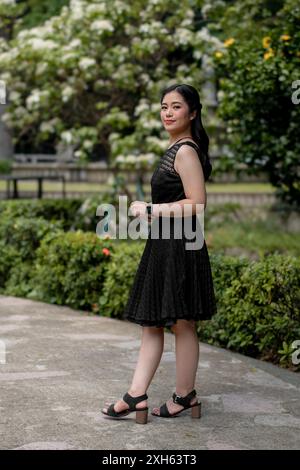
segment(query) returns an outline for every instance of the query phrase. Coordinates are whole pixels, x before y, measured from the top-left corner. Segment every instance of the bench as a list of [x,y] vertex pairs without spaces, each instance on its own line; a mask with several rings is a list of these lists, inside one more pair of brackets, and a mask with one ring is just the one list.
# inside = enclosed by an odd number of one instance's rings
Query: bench
[[[2,175],[1,179],[6,181],[6,199],[18,199],[19,197],[18,185],[18,181],[38,180],[38,192],[37,196],[40,200],[43,196],[43,180],[51,180],[62,181],[62,197],[65,198],[65,177],[60,175],[56,176],[22,176]],[[13,187],[12,198],[11,196],[11,182],[13,183]]]

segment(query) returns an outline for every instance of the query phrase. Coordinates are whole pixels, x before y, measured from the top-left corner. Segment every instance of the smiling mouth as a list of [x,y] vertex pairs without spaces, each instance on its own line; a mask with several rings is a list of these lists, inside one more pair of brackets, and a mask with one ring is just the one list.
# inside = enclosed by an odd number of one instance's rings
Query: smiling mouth
[[165,120],[165,123],[169,123],[174,122],[176,121],[170,120]]

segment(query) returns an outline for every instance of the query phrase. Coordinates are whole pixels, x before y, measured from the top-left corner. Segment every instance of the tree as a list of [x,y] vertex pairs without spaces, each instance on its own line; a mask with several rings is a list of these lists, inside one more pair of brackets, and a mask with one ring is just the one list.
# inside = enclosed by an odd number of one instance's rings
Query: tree
[[[5,51],[6,48],[4,44],[12,40],[17,31],[20,31],[22,28],[34,25],[45,20],[50,16],[58,12],[62,5],[69,3],[64,0],[57,0],[50,2],[43,0],[2,0],[0,3],[0,40],[2,40],[2,47]],[[1,146],[0,159],[11,159],[13,155],[13,149],[11,133],[10,133],[2,120],[2,116],[6,112],[7,104],[5,103],[0,103],[0,138]],[[9,97],[7,92],[6,98],[8,101]]]
[[119,0],[71,0],[70,6],[63,7],[60,14],[46,21],[44,25],[19,32],[8,47],[2,47],[0,58],[11,94],[11,105],[4,118],[6,123],[13,129],[16,143],[26,140],[37,146],[44,144],[56,146],[61,143],[74,146],[76,157],[80,160],[88,159],[102,151],[113,157],[124,153],[129,154],[159,152],[167,145],[159,118],[159,97],[161,89],[174,82],[185,82],[193,84],[200,90],[203,79],[201,65],[203,52],[211,56],[215,47],[220,45],[219,41],[196,27],[199,20],[201,3],[197,0],[134,0],[130,2]]
[[[233,30],[221,49],[214,54],[220,91],[218,95],[220,100],[219,115],[227,124],[227,130],[232,152],[232,162],[244,162],[252,173],[265,172],[271,182],[277,189],[277,195],[285,202],[299,208],[300,204],[299,164],[300,144],[299,140],[300,108],[292,98],[294,85],[299,78],[300,52],[300,33],[299,29],[300,11],[299,2],[295,0],[287,0],[283,2],[268,2],[260,0],[259,3],[269,5],[283,3],[282,9],[266,11],[260,21],[260,30],[253,36],[254,25],[249,19]],[[253,0],[244,2],[237,1],[223,21],[225,25],[231,15],[239,5],[246,3],[251,13],[251,6],[256,7],[257,2]]]

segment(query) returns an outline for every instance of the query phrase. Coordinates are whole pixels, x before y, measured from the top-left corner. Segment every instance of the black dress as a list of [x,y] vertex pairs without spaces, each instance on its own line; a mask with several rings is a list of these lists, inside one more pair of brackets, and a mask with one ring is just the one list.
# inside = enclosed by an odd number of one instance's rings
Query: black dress
[[[162,215],[153,219],[149,227],[149,232],[124,312],[124,319],[145,326],[171,326],[179,319],[196,320],[209,320],[217,310],[210,262],[206,244],[202,236],[201,249],[186,249],[186,243],[197,239],[189,236],[187,240],[182,228],[183,237],[175,236],[178,226],[174,224],[175,217],[169,217],[170,227],[170,236],[162,239]],[[199,148],[192,141],[183,141],[168,148],[160,160],[151,178],[151,193],[152,203],[166,203],[178,201],[186,198],[181,178],[174,168],[174,160],[179,147],[184,144],[190,145],[196,149],[202,164]],[[196,215],[190,215],[192,226],[194,232],[201,229]],[[159,234],[158,238],[151,237],[151,232]]]

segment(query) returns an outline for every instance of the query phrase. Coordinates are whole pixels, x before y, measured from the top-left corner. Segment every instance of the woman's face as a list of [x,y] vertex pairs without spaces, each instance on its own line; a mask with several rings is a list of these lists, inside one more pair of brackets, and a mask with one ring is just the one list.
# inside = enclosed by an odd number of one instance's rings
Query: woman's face
[[181,94],[175,91],[173,91],[166,94],[162,100],[161,109],[160,113],[162,122],[166,130],[172,134],[176,134],[185,130],[188,129],[191,123],[191,118],[195,116],[195,112],[190,115],[188,106],[181,95]]

